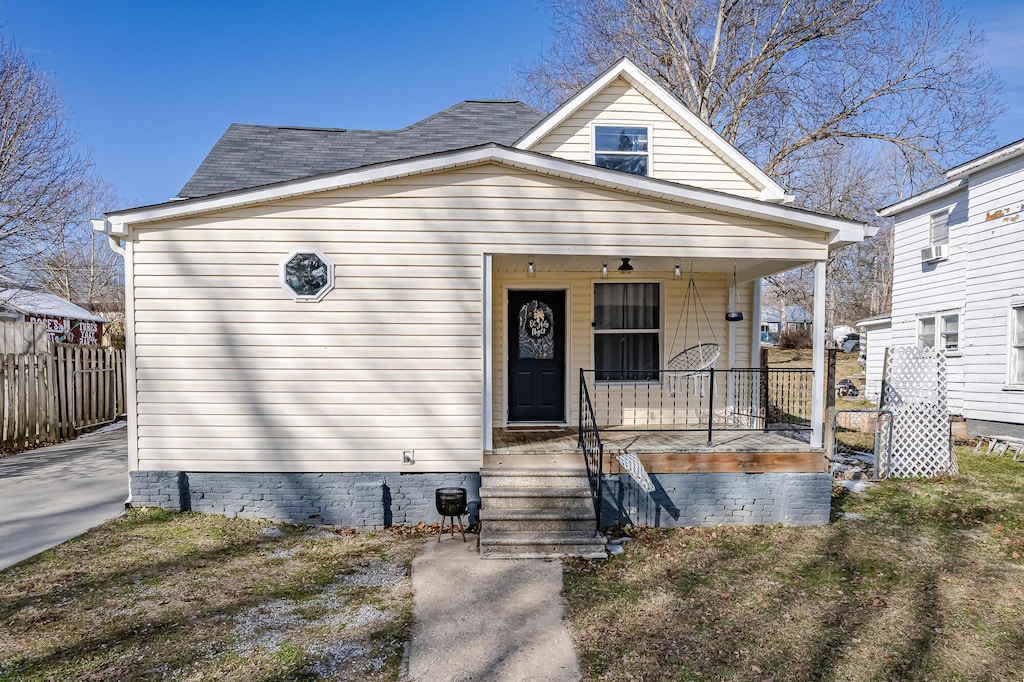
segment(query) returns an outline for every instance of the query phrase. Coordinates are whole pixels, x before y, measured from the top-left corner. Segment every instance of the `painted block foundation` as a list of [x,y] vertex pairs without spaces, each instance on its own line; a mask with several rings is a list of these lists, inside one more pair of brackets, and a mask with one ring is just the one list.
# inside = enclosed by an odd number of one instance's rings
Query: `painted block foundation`
[[628,474],[605,476],[603,480],[602,525],[629,524],[656,527],[781,524],[797,526],[821,525],[829,523],[831,503],[832,477],[827,473],[773,473],[739,474],[702,473],[698,474],[650,474],[656,490],[649,494],[640,489]]
[[215,514],[241,518],[262,518],[293,523],[364,529],[438,522],[434,498],[435,489],[442,487],[466,487],[469,502],[470,524],[478,521],[480,477],[478,473],[423,474],[373,473],[218,473],[206,472],[134,471],[130,473],[133,507],[145,506]]

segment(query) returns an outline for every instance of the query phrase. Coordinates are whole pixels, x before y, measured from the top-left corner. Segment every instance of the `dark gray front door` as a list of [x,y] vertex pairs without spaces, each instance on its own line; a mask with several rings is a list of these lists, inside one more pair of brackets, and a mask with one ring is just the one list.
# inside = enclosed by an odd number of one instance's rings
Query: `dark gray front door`
[[508,314],[509,382],[508,387],[509,421],[548,422],[563,422],[565,418],[565,294],[563,290],[549,291],[530,290],[526,291],[510,291]]

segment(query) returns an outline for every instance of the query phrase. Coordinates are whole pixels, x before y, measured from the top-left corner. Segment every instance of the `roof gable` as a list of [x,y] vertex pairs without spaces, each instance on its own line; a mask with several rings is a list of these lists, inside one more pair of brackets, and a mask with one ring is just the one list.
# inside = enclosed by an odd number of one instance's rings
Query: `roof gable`
[[511,144],[543,117],[542,113],[518,101],[498,100],[467,100],[402,129],[389,131],[359,130],[232,124],[219,140],[177,196],[181,198],[193,198],[335,172],[395,160],[488,143]]
[[[652,124],[659,113],[673,123],[700,147],[700,152],[717,161],[753,190],[759,199],[774,202],[783,202],[787,199],[784,190],[708,125],[701,120],[676,98],[626,59],[622,59],[553,112],[516,142],[516,148],[535,150],[559,155],[555,138],[566,135],[565,130],[579,130],[581,122],[589,119],[597,121],[606,120],[621,124],[634,121],[623,120],[623,115],[630,115],[624,106],[605,106],[600,102],[602,95],[610,92],[614,95],[624,85],[645,99],[649,106],[635,122]],[[652,143],[653,165],[658,165],[658,134],[654,133]],[[688,184],[699,182],[699,172],[684,180]],[[693,159],[684,153],[676,156],[684,159],[683,163]],[[652,169],[652,177],[658,174]],[[589,155],[589,140],[586,149]]]

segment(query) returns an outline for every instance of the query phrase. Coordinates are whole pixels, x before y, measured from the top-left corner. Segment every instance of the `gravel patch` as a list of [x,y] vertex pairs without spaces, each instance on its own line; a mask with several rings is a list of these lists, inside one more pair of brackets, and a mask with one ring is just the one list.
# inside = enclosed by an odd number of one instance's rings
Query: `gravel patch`
[[279,527],[275,525],[270,525],[259,528],[259,533],[262,537],[271,538],[279,538],[285,536],[285,532]]
[[347,586],[372,587],[394,587],[407,577],[407,573],[405,569],[390,562],[378,559],[373,559],[363,564],[357,565],[352,573],[337,576],[340,583]]

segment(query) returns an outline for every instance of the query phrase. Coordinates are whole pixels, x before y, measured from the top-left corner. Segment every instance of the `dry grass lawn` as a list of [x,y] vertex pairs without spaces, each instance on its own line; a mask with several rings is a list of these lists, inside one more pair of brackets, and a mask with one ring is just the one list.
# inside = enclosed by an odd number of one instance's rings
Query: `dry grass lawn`
[[961,477],[942,481],[890,481],[876,485],[861,497],[837,488],[833,499],[834,523],[824,528],[761,527],[665,530],[633,529],[624,554],[604,562],[568,561],[565,578],[569,622],[589,680],[874,681],[1021,681],[1024,674],[1024,465],[1002,458],[974,454],[960,448]]
[[396,679],[413,618],[409,569],[419,538],[413,533],[342,534],[219,517],[139,510],[0,573],[0,680],[127,680],[146,679],[211,680]]

